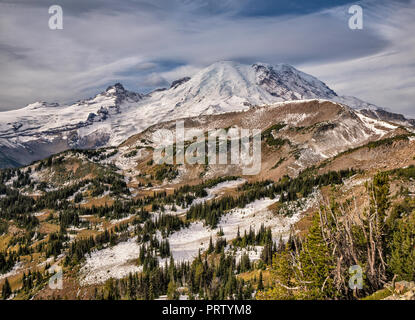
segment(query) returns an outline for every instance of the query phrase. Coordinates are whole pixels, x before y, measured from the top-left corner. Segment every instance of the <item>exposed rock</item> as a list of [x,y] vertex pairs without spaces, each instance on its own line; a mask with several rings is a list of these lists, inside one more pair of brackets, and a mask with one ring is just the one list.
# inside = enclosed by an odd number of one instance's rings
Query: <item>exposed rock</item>
[[179,79],[172,82],[170,89],[175,88],[176,88],[181,85],[187,82],[192,78],[189,77],[186,77]]
[[411,284],[410,282],[406,281],[400,281],[395,284],[395,292],[398,294],[403,294],[405,291],[414,287],[414,283]]
[[404,125],[414,126],[415,128],[415,120],[413,119],[408,119],[404,116],[403,115],[394,113],[379,108],[375,110],[369,109],[360,109],[361,113],[371,118],[375,119],[379,119],[384,121],[388,121]]
[[[385,300],[415,300],[415,282],[401,281],[396,283],[395,283],[394,287],[393,294],[384,299]],[[389,290],[393,291],[392,290],[392,285],[388,283],[385,287]]]

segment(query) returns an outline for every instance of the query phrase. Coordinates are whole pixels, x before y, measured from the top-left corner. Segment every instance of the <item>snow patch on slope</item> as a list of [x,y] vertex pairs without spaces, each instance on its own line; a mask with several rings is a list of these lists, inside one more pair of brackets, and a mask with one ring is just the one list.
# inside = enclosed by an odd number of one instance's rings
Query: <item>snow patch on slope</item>
[[132,238],[127,241],[105,249],[92,252],[91,255],[87,255],[85,265],[80,269],[81,279],[80,281],[81,285],[86,285],[98,283],[102,283],[111,278],[119,279],[128,276],[129,273],[133,273],[141,271],[141,267],[137,266],[137,260],[139,256],[140,248],[136,241],[136,238]]
[[358,112],[356,112],[356,113],[359,118],[364,124],[364,125],[377,135],[381,136],[381,137],[388,133],[391,130],[397,129],[398,127],[394,125],[388,123],[384,121],[374,119],[367,117],[362,114]]

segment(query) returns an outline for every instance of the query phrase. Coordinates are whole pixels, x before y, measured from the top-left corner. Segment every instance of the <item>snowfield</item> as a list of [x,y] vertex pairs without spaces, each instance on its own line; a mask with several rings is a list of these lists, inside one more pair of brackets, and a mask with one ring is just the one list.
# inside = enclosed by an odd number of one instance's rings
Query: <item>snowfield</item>
[[[199,250],[203,251],[208,249],[210,237],[215,241],[218,237],[218,231],[222,228],[225,239],[230,240],[236,238],[238,229],[242,235],[251,228],[258,231],[262,224],[266,227],[271,227],[274,241],[279,241],[280,237],[287,238],[291,226],[299,220],[304,212],[315,205],[319,199],[319,193],[315,192],[311,197],[301,200],[301,206],[293,205],[292,210],[298,209],[292,216],[288,217],[274,213],[267,208],[277,202],[279,198],[273,199],[265,198],[249,204],[244,208],[233,209],[229,213],[222,217],[216,229],[212,229],[206,226],[201,222],[192,222],[190,226],[172,234],[168,238],[172,255],[175,262],[192,261],[198,254]],[[136,262],[140,251],[140,245],[136,243],[136,237],[115,246],[92,252],[90,256],[86,254],[86,263],[81,269],[81,284],[86,285],[104,282],[111,278],[122,278],[129,275],[127,274],[141,271],[141,267],[137,266]],[[255,247],[255,249],[247,251],[252,261],[258,260],[262,251],[261,247]],[[236,186],[236,181],[223,183],[219,188],[214,187],[215,191],[221,190],[226,186]],[[244,251],[239,250],[236,253],[238,260]],[[157,236],[161,239],[160,232]],[[160,258],[161,263],[165,262]]]
[[235,180],[227,181],[217,184],[215,187],[205,189],[208,195],[206,197],[200,198],[195,199],[192,203],[192,205],[200,204],[213,199],[215,198],[227,189],[237,188],[238,187],[244,184],[247,181],[244,179],[239,179]]
[[[228,181],[222,182],[211,188],[206,188],[207,196],[202,198],[198,198],[194,199],[191,205],[201,204],[207,201],[215,199],[228,189],[233,189],[242,185],[247,181],[244,179],[240,179]],[[168,206],[164,209],[166,209],[165,214],[176,215],[181,215],[185,213],[189,210],[190,206],[187,208],[183,208],[179,206],[176,206],[176,211],[171,210],[172,206]],[[153,188],[152,191],[158,191],[158,189]]]
[[357,186],[363,185],[371,180],[370,178],[357,178],[354,176],[348,179],[344,180],[344,188],[343,186],[344,191],[348,191]]
[[112,247],[109,247],[102,250],[92,252],[90,256],[86,255],[87,259],[85,265],[80,269],[81,277],[80,281],[81,285],[88,285],[98,283],[102,283],[111,278],[119,279],[128,276],[129,274],[141,271],[141,267],[137,266],[137,261],[139,254],[140,247],[136,242],[136,238],[132,238],[125,242],[120,243]]
[[214,237],[218,230],[211,230],[204,226],[202,222],[195,222],[190,225],[189,228],[186,228],[174,233],[168,238],[170,243],[170,248],[172,255],[176,262],[186,261],[190,261],[194,259],[197,255],[200,249],[203,251],[208,248],[210,236]]
[[264,247],[262,246],[253,246],[246,248],[244,248],[236,250],[235,255],[237,265],[240,262],[243,254],[248,254],[249,260],[252,262],[258,261],[261,259],[261,255]]
[[[287,238],[291,226],[298,221],[299,221],[303,213],[318,203],[320,194],[316,192],[307,199],[302,199],[302,205],[291,217],[287,217],[273,213],[267,208],[279,200],[265,198],[254,202],[241,209],[234,209],[221,218],[217,229],[212,230],[201,222],[192,223],[189,228],[180,230],[169,237],[170,246],[173,257],[177,261],[190,261],[195,258],[200,250],[204,251],[208,248],[210,237],[215,241],[218,237],[217,233],[222,228],[224,233],[223,237],[229,240],[235,239],[237,235],[238,227],[242,236],[246,230],[248,233],[250,228],[254,229],[258,231],[262,224],[266,227],[271,227],[274,241],[279,241],[280,237]],[[256,255],[261,253],[256,253],[251,259],[255,259]]]
[[17,262],[12,269],[8,272],[4,274],[0,274],[0,280],[10,277],[19,273],[23,268],[23,264],[21,262]]
[[399,127],[390,124],[384,121],[376,120],[365,116],[360,113],[356,113],[360,119],[365,125],[368,128],[373,132],[381,137],[388,133],[391,130],[397,129]]
[[244,184],[247,181],[244,179],[237,179],[235,180],[227,181],[220,183],[213,187],[207,190],[208,193],[217,194],[226,189],[231,188],[236,188]]

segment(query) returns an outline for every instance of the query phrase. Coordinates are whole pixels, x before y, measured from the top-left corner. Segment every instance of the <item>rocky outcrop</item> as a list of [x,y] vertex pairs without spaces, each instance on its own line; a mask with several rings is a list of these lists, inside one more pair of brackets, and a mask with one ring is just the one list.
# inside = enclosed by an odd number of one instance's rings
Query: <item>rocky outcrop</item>
[[117,106],[126,101],[131,102],[136,102],[140,101],[143,97],[144,96],[140,94],[135,92],[129,91],[124,88],[122,84],[118,83],[116,83],[116,84],[107,88],[106,92],[107,94],[115,96],[115,105]]
[[415,120],[413,119],[407,119],[404,115],[393,113],[379,108],[375,110],[367,109],[360,109],[361,113],[371,118],[386,121],[392,122],[406,126],[410,126],[415,127]]
[[385,286],[388,290],[392,292],[392,294],[384,299],[382,300],[415,300],[415,282],[401,281],[393,284],[389,284]]
[[172,82],[170,89],[174,88],[174,89],[183,84],[187,82],[192,78],[189,77],[186,77],[179,79]]

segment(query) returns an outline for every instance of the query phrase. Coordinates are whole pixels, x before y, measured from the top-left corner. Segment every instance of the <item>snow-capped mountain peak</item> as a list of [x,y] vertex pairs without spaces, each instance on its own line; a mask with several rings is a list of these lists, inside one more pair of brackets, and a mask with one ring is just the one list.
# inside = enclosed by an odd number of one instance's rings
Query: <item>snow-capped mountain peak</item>
[[106,98],[113,99],[114,106],[118,106],[124,102],[128,102],[132,103],[140,101],[143,97],[141,94],[126,90],[122,84],[120,83],[116,83],[113,85],[108,87],[105,92],[101,93],[96,96],[94,100],[99,100],[103,98]]
[[[310,99],[320,98],[329,99],[338,96],[321,81],[286,64],[272,65],[261,63],[250,65],[242,64],[231,61],[221,61],[211,65],[195,74],[192,78],[186,78],[173,83],[172,87],[168,90],[158,91],[151,94],[151,102],[161,107],[171,108],[173,106],[180,109],[187,116],[191,116],[208,113],[213,110],[217,112],[227,112],[245,109],[250,106],[265,105],[289,100]],[[169,111],[174,112],[174,109]]]
[[126,91],[122,84],[120,83],[115,83],[114,85],[110,86],[106,89],[106,92],[111,94],[124,93]]

